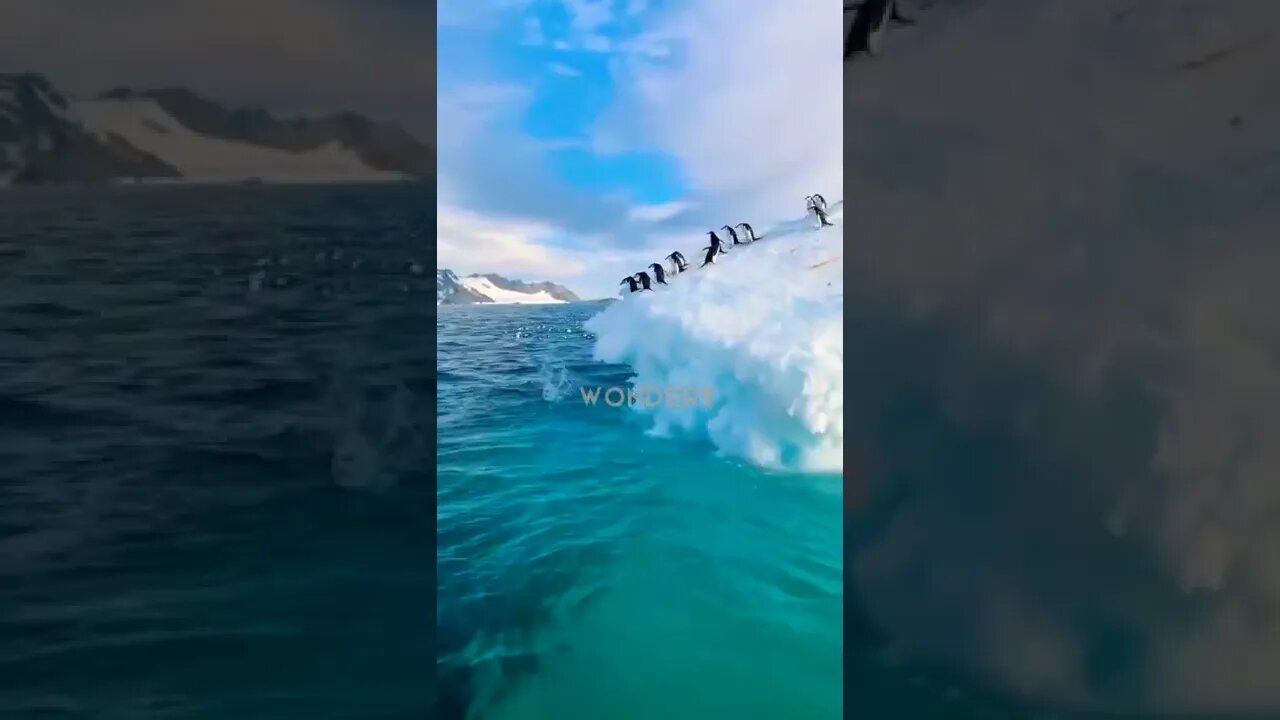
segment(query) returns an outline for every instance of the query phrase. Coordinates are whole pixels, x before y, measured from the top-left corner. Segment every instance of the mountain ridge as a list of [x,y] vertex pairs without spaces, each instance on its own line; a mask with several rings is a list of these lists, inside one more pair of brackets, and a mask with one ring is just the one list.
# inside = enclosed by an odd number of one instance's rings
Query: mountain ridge
[[451,269],[437,269],[437,305],[486,304],[556,304],[582,301],[579,297],[566,287],[548,281],[532,282],[510,279],[495,273],[475,273],[461,277]]
[[397,125],[375,121],[353,112],[282,118],[261,107],[233,107],[181,86],[144,90],[121,86],[84,100],[63,94],[47,77],[34,73],[0,73],[0,184],[136,182],[269,182],[415,181],[434,177],[435,150]]

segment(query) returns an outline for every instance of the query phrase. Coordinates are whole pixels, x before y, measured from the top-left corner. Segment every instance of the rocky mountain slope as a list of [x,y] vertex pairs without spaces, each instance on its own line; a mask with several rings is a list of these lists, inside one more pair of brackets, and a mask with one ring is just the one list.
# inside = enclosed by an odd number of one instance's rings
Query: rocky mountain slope
[[231,109],[183,87],[144,91],[121,87],[90,99],[70,98],[42,76],[31,74],[0,74],[0,184],[152,181],[191,182],[340,182],[414,180],[434,175],[435,157],[432,149],[399,127],[375,122],[354,113],[282,119],[262,109]]
[[573,292],[562,286],[549,282],[533,283],[509,279],[493,273],[471,275],[460,277],[450,269],[437,269],[437,304],[549,304],[575,302],[580,300]]

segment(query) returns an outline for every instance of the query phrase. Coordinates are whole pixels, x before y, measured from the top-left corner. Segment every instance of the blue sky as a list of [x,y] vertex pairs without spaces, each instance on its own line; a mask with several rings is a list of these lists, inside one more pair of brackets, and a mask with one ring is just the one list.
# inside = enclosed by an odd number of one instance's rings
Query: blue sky
[[[837,7],[743,0],[444,0],[439,7],[438,55],[440,186],[439,265],[464,273],[492,271],[526,279],[561,281],[588,297],[614,294],[618,279],[675,249],[699,248],[705,230],[746,220],[759,227],[803,214],[803,196],[821,191],[829,198],[841,197],[841,16]],[[815,72],[827,82],[810,83]]]

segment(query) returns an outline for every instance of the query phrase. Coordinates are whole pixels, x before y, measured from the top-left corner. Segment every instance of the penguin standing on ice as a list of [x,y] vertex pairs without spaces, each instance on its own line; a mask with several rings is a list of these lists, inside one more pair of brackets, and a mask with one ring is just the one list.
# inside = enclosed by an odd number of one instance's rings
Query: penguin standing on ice
[[900,25],[914,25],[915,21],[903,16],[899,10],[897,0],[864,0],[858,5],[854,6],[855,16],[846,39],[844,56],[846,60],[856,53],[865,52],[870,55],[878,54],[886,26],[890,22]]
[[750,242],[754,242],[758,239],[756,236],[752,227],[749,223],[743,222],[736,227],[742,228],[746,237],[747,237]]
[[825,200],[818,194],[813,196],[806,196],[807,205],[807,209],[812,211],[820,221],[820,227],[833,226],[828,220],[825,210]]
[[687,261],[679,251],[674,251],[665,258],[673,263],[677,273],[686,271],[688,267]]
[[731,239],[731,244],[735,246],[745,244],[740,241],[739,237],[734,228],[728,225],[723,225],[722,229],[726,230]]
[[714,262],[716,256],[725,252],[722,241],[713,231],[709,231],[708,234],[710,238],[710,245],[706,248],[704,248],[707,252],[703,263],[701,267],[703,267]]
[[639,282],[642,287],[642,290],[652,290],[651,281],[648,274],[642,271],[634,276]]
[[638,290],[638,283],[634,276],[630,276],[623,279],[619,284],[620,285],[624,284],[628,285],[630,292],[633,293]]
[[662,270],[662,266],[657,263],[651,263],[649,267],[653,268],[653,280],[660,285],[667,285],[667,274]]

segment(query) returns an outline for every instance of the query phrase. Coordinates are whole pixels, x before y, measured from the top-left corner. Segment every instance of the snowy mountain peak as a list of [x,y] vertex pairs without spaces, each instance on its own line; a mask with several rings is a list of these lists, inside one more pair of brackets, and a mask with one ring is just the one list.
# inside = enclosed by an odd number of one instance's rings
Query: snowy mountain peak
[[580,301],[573,292],[562,286],[549,282],[539,282],[535,283],[509,279],[493,273],[476,274],[460,277],[450,269],[437,269],[437,304],[554,304]]
[[182,87],[148,90],[120,87],[87,100],[68,98],[43,76],[29,74],[0,75],[0,184],[133,181],[244,182],[344,182],[409,180],[432,176],[435,165],[434,151],[402,129],[351,113],[280,119],[262,108],[231,109]]

